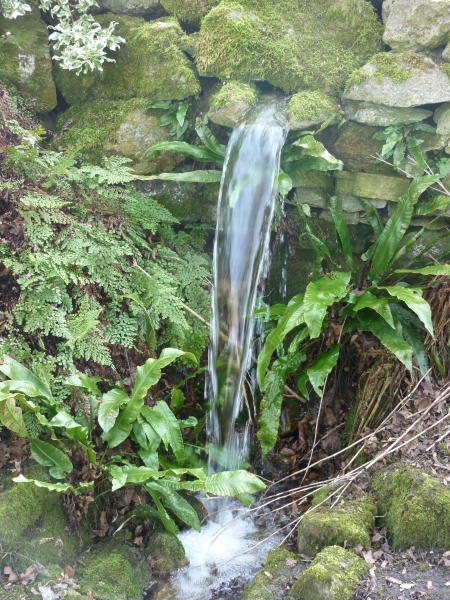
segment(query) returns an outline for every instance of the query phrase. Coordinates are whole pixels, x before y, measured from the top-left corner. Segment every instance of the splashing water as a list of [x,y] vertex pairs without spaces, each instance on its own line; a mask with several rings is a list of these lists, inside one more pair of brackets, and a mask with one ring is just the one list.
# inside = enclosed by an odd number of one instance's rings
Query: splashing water
[[[272,97],[248,111],[243,122],[234,130],[228,145],[219,197],[213,268],[214,285],[212,295],[211,338],[207,395],[211,403],[207,429],[209,438],[213,445],[209,467],[211,471],[237,469],[248,453],[248,427],[240,437],[235,430],[236,420],[242,408],[242,387],[249,366],[254,328],[254,310],[258,286],[265,273],[271,226],[276,198],[281,151],[288,132],[288,124],[284,111],[285,99]],[[249,515],[233,520],[243,509],[236,500],[219,503],[210,500],[206,503],[210,514],[210,520],[199,533],[189,529],[179,535],[185,549],[190,565],[173,574],[170,581],[155,598],[186,600],[210,600],[219,586],[227,585],[238,576],[252,577],[259,570],[267,553],[275,543],[275,537],[259,545],[258,537],[263,535]]]

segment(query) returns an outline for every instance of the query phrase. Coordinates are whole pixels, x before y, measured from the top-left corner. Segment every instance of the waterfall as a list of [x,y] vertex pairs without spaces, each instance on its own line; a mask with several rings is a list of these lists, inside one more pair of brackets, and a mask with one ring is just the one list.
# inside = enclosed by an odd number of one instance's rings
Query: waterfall
[[254,310],[257,291],[263,270],[264,258],[267,254],[277,189],[281,150],[288,132],[288,125],[284,110],[285,99],[270,96],[247,112],[242,123],[234,129],[228,145],[219,196],[213,266],[213,279],[211,325],[211,338],[207,392],[211,407],[208,417],[208,436],[213,445],[210,469],[234,470],[239,467],[240,458],[245,454],[245,447],[235,430],[236,420],[242,408],[242,390],[245,376],[249,367],[254,326]]

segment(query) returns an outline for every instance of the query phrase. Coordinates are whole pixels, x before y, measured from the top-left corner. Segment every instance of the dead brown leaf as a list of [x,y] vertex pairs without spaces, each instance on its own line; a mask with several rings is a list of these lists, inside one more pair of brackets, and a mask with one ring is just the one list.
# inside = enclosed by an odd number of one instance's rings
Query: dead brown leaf
[[64,571],[65,575],[69,578],[72,578],[74,574],[74,569],[70,565],[66,565],[64,569]]
[[11,583],[16,583],[18,580],[18,578],[16,574],[10,566],[6,566],[3,570],[3,573],[8,576],[8,582]]
[[34,582],[36,578],[36,574],[33,567],[29,566],[23,574],[22,572],[19,576],[21,580],[22,585],[28,585],[29,583]]

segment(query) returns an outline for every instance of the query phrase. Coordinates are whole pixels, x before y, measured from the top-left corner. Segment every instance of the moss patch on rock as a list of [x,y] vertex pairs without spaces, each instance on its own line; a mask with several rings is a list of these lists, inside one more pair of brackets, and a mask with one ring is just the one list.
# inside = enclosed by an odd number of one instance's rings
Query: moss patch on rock
[[334,99],[319,91],[302,91],[293,95],[289,101],[286,108],[286,112],[292,129],[301,129],[308,126],[325,122],[331,115],[342,112],[338,103]]
[[165,531],[158,531],[151,536],[147,547],[148,553],[147,559],[154,571],[160,573],[170,573],[179,568],[188,564],[188,560],[186,559],[184,547],[180,541],[176,536]]
[[360,578],[368,571],[368,567],[361,558],[338,546],[329,546],[322,551],[302,574],[291,590],[291,594],[295,599],[308,600],[350,600],[354,594]]
[[406,548],[412,546],[423,549],[432,550],[450,550],[450,490],[434,478],[413,467],[405,464],[391,466],[376,473],[372,480],[371,486],[373,490],[378,492],[379,514],[385,515],[382,519],[382,524],[387,526],[389,539],[393,548]]
[[210,97],[210,109],[208,113],[208,117],[217,124],[229,127],[233,127],[238,122],[249,107],[256,102],[259,92],[255,85],[251,84],[247,84],[239,81],[231,81],[226,83],[215,93]]
[[180,21],[188,23],[192,25],[198,25],[203,17],[214,7],[218,5],[221,0],[160,0],[165,9],[172,15],[176,16]]
[[318,0],[312,4],[309,0],[285,0],[275,3],[271,0],[224,0],[205,16],[202,22],[197,48],[196,61],[200,74],[217,76],[223,80],[229,77],[247,82],[251,80],[265,80],[287,92],[308,88],[327,92],[340,90],[350,73],[381,49],[381,26],[371,4],[363,0]]
[[94,100],[124,100],[134,98],[146,98],[152,102],[167,100],[182,99],[200,92],[200,84],[191,63],[181,48],[188,43],[188,39],[175,18],[163,18],[146,23],[142,19],[124,16],[101,15],[96,18],[101,25],[106,26],[113,20],[118,23],[114,33],[123,37],[126,41],[119,51],[111,52],[110,57],[116,62],[104,63],[102,72],[96,71],[77,76],[74,72],[56,68],[55,76],[56,82],[62,94],[69,104],[78,104]]
[[184,158],[181,154],[172,152],[163,153],[159,158],[149,161],[145,158],[145,151],[154,144],[172,139],[167,128],[159,126],[158,121],[163,112],[158,109],[148,109],[147,100],[138,98],[126,101],[103,101],[91,102],[86,105],[72,107],[60,116],[57,123],[57,131],[61,131],[61,136],[57,138],[53,144],[55,148],[65,148],[73,154],[80,154],[90,162],[98,164],[104,155],[120,155],[132,160],[130,166],[138,173],[143,174],[170,171]]
[[[272,600],[275,598],[280,597],[277,593],[281,584],[283,591],[289,578],[295,575],[297,571],[296,568],[299,564],[298,556],[282,548],[273,551],[269,554],[266,562],[262,570],[245,588],[240,600]],[[266,573],[270,574],[273,578],[269,578]]]
[[[77,536],[71,535],[66,531],[67,519],[63,508],[59,503],[59,494],[31,484],[14,484],[10,489],[0,495],[0,543],[5,553],[12,552],[18,568],[24,570],[36,561],[44,565],[57,564],[63,566],[72,562],[79,551],[79,542]],[[48,474],[45,469],[34,465],[27,470],[27,477],[48,481]],[[41,544],[39,540],[50,538],[50,542]]]
[[[305,516],[299,525],[297,542],[299,552],[313,557],[326,546],[334,545],[355,547],[360,544],[365,548],[370,548],[370,531],[374,524],[375,506],[372,496],[364,495],[352,502],[342,501],[329,509],[325,504]],[[326,486],[319,495],[315,495],[312,506],[319,506],[331,493],[330,487]]]
[[7,19],[0,15],[0,79],[15,86],[18,90],[26,94],[35,101],[35,107],[38,112],[46,112],[52,110],[56,105],[56,89],[52,77],[52,66],[48,43],[48,29],[41,17],[37,7],[32,4],[32,10],[24,16],[14,19]]

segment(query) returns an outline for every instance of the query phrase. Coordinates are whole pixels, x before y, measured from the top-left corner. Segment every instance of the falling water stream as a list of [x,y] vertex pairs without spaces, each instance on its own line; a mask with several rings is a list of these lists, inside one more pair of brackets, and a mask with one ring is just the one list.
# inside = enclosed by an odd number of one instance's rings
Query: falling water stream
[[[276,197],[281,151],[288,132],[288,124],[284,111],[285,99],[270,97],[249,110],[242,121],[234,130],[228,145],[219,196],[213,267],[213,280],[209,374],[206,392],[211,405],[207,426],[208,436],[213,448],[209,466],[211,471],[237,469],[247,454],[248,434],[239,434],[234,427],[243,405],[242,394],[243,382],[249,367],[254,327],[254,310],[258,287],[264,271],[264,260],[268,255],[270,232]],[[246,551],[257,543],[258,528],[249,516],[233,521],[237,507],[236,501],[224,503],[206,503],[211,518],[200,533],[190,530],[179,534],[189,560],[189,567],[179,570],[156,598],[184,600],[208,600],[214,596],[214,590],[227,585],[240,576],[250,577],[256,573],[270,547],[270,542],[261,545],[249,555]]]

